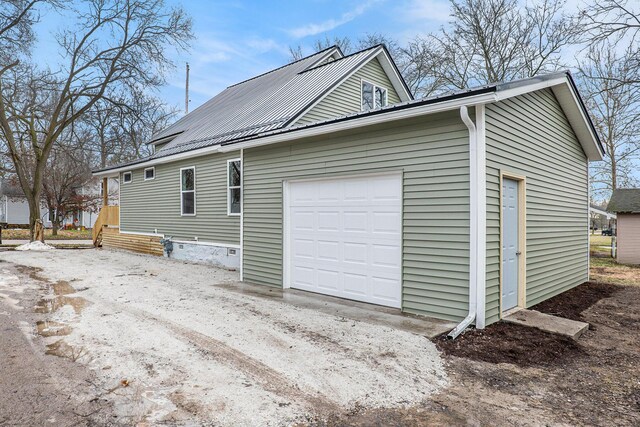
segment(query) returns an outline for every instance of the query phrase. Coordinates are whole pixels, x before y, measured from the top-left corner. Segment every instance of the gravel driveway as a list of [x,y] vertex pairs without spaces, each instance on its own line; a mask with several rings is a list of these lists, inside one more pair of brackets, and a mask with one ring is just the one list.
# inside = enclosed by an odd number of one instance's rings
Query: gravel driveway
[[33,308],[41,322],[26,329],[26,334],[39,332],[47,347],[48,353],[75,361],[90,370],[102,397],[108,398],[118,420],[142,424],[282,425],[317,420],[328,414],[364,408],[393,408],[421,403],[448,383],[441,359],[433,343],[423,336],[389,327],[351,319],[260,297],[235,292],[231,289],[237,282],[237,273],[214,268],[124,252],[101,250],[55,251],[45,252],[2,252],[0,258],[4,277],[18,277],[16,283],[0,282],[0,310],[8,314],[33,309],[17,289],[39,289],[47,295]]

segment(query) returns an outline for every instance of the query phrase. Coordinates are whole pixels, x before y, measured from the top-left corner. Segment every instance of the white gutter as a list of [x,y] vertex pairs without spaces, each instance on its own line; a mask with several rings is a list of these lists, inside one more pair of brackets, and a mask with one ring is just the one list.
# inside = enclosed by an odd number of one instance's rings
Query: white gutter
[[486,157],[484,111],[484,105],[478,103],[475,107],[476,113],[476,124],[471,119],[466,105],[460,107],[460,117],[469,130],[470,180],[470,226],[469,241],[470,251],[469,274],[469,303],[468,314],[462,322],[447,335],[453,340],[475,321],[476,328],[481,329],[485,327],[486,253]]
[[463,105],[490,102],[495,101],[495,92],[482,94],[414,107],[410,107],[353,119],[340,121],[319,126],[302,127],[284,132],[275,133],[271,135],[227,145],[216,145],[154,159],[136,164],[127,165],[104,171],[93,172],[94,177],[117,176],[121,172],[157,165],[200,156],[213,153],[237,151],[243,149],[289,141],[307,137],[322,135],[369,125],[384,123],[407,118],[418,117],[422,115],[454,110]]

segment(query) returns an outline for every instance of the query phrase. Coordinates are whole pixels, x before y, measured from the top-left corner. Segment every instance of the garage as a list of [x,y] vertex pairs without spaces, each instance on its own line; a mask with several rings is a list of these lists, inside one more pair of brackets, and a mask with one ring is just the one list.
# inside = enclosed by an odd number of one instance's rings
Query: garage
[[285,245],[284,258],[286,287],[392,307],[400,308],[402,288],[402,178],[401,174],[349,177],[285,182]]

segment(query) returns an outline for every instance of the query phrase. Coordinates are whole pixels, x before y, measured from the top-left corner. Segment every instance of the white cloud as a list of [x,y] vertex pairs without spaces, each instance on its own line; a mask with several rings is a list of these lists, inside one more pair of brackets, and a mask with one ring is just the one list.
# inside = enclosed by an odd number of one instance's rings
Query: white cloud
[[296,38],[301,38],[314,35],[332,30],[351,21],[362,14],[373,5],[380,2],[382,0],[369,0],[362,3],[355,8],[341,15],[340,18],[334,18],[318,23],[310,23],[287,31],[290,35]]
[[402,7],[402,13],[404,20],[413,22],[418,21],[437,21],[443,23],[450,21],[450,4],[448,0],[410,0],[407,4]]
[[254,51],[258,53],[264,53],[274,51],[284,54],[288,54],[289,51],[287,46],[279,43],[272,39],[254,38],[246,41],[246,46]]

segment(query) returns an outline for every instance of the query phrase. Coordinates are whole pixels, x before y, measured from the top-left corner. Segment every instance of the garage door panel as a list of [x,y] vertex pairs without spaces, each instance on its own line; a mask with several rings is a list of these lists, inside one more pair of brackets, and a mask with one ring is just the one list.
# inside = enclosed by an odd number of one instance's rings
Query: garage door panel
[[291,287],[337,296],[396,307],[401,307],[401,282],[402,188],[400,175],[393,176],[359,177],[289,183],[288,202],[290,223],[289,230],[291,246]]
[[318,240],[316,244],[318,252],[318,259],[325,261],[339,261],[340,255],[340,246],[339,242],[333,241]]
[[368,247],[366,243],[345,242],[342,246],[344,255],[343,257],[343,261],[348,263],[352,263],[364,265],[367,265],[368,259]]

